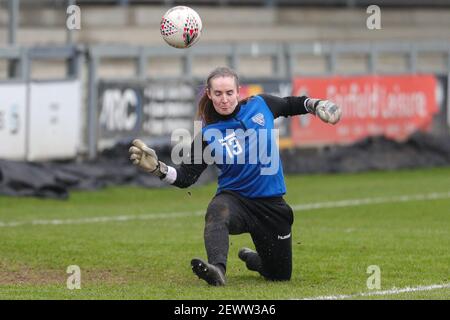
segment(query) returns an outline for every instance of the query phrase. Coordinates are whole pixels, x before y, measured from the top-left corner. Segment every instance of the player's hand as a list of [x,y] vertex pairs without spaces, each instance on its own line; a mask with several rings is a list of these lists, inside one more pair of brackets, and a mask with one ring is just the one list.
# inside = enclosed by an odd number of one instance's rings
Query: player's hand
[[167,173],[167,167],[163,162],[159,161],[155,151],[147,146],[144,142],[136,138],[132,143],[132,145],[129,150],[130,155],[130,159],[133,163],[135,165],[148,172],[156,175],[160,177]]
[[340,120],[342,113],[341,108],[332,102],[328,100],[308,99],[307,103],[307,107],[310,112],[314,114],[320,118],[324,122],[332,124],[336,124]]

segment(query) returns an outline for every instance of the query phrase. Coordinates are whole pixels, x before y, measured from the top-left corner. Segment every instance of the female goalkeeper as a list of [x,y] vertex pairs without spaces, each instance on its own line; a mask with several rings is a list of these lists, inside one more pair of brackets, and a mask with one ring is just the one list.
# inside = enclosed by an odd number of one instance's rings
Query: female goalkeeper
[[[248,248],[239,249],[238,257],[245,262],[248,269],[260,273],[266,280],[290,280],[292,267],[291,226],[293,222],[293,211],[283,198],[286,191],[281,163],[274,133],[274,119],[280,116],[291,116],[312,113],[325,122],[333,124],[337,123],[341,116],[341,109],[331,102],[324,100],[292,96],[283,98],[262,94],[239,101],[239,82],[237,74],[229,68],[221,67],[211,72],[207,79],[204,95],[200,101],[197,114],[203,125],[202,132],[195,137],[191,147],[190,163],[182,163],[180,167],[174,168],[158,160],[155,151],[147,146],[140,140],[134,140],[129,152],[133,164],[175,186],[185,188],[195,183],[208,164],[214,163],[219,169],[218,188],[206,211],[205,221],[204,238],[208,261],[196,258],[191,261],[192,270],[198,277],[215,286],[225,285],[226,281],[225,277],[229,244],[229,234],[250,233],[255,247],[255,251]],[[200,142],[201,153],[193,146]],[[210,155],[208,163],[204,155]]]

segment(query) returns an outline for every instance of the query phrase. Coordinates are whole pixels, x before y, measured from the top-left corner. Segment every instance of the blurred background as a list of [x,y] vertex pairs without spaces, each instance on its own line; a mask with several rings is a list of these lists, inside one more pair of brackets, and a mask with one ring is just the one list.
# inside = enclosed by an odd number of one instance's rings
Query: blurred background
[[[170,1],[96,0],[0,0],[0,194],[53,195],[59,193],[47,186],[93,188],[110,183],[136,183],[137,173],[128,163],[126,151],[131,140],[138,136],[159,149],[163,157],[170,158],[171,136],[173,130],[183,128],[192,132],[196,103],[208,73],[217,66],[227,65],[237,70],[242,80],[241,97],[265,92],[282,96],[303,94],[336,102],[343,108],[343,119],[337,126],[327,126],[311,116],[277,119],[284,166],[288,173],[319,172],[348,172],[450,165],[449,125],[450,23],[450,0],[408,1],[394,0],[376,1],[354,0],[260,0],[240,1],[228,0]],[[200,41],[192,48],[179,50],[168,46],[162,39],[159,29],[161,16],[174,5],[187,5],[198,12],[203,22],[203,32]],[[83,183],[85,175],[98,182]],[[159,182],[137,181],[150,186]]]

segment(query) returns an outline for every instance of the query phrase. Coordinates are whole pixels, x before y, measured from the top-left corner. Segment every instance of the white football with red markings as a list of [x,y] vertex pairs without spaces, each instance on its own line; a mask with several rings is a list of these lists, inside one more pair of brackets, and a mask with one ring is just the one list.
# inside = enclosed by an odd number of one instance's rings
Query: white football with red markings
[[160,28],[161,34],[164,40],[171,46],[182,49],[190,47],[198,41],[201,35],[202,29],[202,22],[198,13],[189,7],[185,6],[176,6],[167,11],[162,18]]

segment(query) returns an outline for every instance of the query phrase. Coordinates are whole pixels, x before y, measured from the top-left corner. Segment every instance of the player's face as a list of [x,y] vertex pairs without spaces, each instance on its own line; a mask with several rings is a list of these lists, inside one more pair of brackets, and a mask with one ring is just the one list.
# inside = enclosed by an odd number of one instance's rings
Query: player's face
[[233,77],[224,76],[226,77],[221,77],[213,78],[210,82],[210,87],[207,91],[208,96],[212,101],[216,112],[222,115],[228,115],[232,113],[235,109],[238,103],[239,95],[239,90]]

